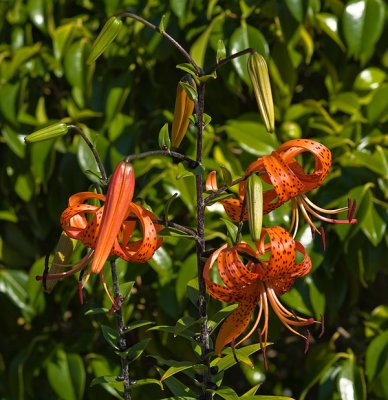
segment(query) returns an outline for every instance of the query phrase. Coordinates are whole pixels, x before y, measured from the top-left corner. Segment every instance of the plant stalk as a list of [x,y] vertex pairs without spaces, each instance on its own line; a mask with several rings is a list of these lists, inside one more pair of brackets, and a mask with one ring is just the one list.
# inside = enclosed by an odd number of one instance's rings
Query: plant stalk
[[[116,269],[116,265],[115,260],[111,260],[111,269],[113,285],[114,296],[115,298],[114,311],[117,316],[118,323],[119,339],[120,350],[125,351],[127,347],[127,344],[124,330],[125,326],[122,311],[122,302],[123,300],[119,290],[119,282]],[[120,381],[122,379],[124,387],[124,391],[123,395],[124,400],[131,400],[130,388],[131,384],[131,379],[129,375],[129,363],[127,358],[121,358],[122,373],[120,377]]]

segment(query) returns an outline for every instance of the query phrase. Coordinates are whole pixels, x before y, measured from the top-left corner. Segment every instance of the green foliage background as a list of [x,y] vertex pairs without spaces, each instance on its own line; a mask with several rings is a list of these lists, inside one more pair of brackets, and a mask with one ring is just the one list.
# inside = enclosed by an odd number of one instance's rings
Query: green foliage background
[[[89,386],[94,377],[119,374],[119,359],[105,341],[100,325],[115,326],[115,318],[104,314],[84,314],[94,307],[109,306],[98,279],[92,279],[86,294],[86,305],[79,304],[75,277],[59,282],[51,295],[44,295],[34,275],[42,273],[45,255],[54,250],[60,234],[59,217],[72,193],[87,190],[94,180],[95,164],[87,147],[75,135],[28,146],[22,140],[28,133],[56,121],[77,122],[93,140],[109,172],[125,155],[158,148],[158,132],[165,122],[171,123],[177,82],[184,73],[175,66],[184,61],[174,48],[157,34],[128,19],[113,44],[93,66],[85,63],[93,42],[106,19],[117,11],[130,10],[158,25],[163,15],[167,31],[189,50],[194,59],[206,69],[215,62],[219,40],[223,40],[228,54],[251,46],[264,54],[269,63],[276,110],[276,135],[266,134],[248,83],[244,57],[225,66],[207,86],[206,111],[212,119],[205,132],[205,171],[227,166],[236,179],[256,157],[271,152],[282,141],[303,136],[316,139],[332,149],[334,162],[328,181],[310,197],[320,206],[335,207],[346,205],[347,197],[357,200],[357,226],[325,226],[328,246],[324,253],[319,238],[313,239],[304,225],[298,235],[311,254],[314,272],[282,298],[295,311],[318,318],[324,313],[326,325],[322,339],[316,338],[305,357],[304,343],[284,330],[277,321],[271,321],[270,338],[275,344],[268,348],[269,370],[264,372],[262,360],[253,354],[253,369],[242,363],[226,371],[223,383],[240,395],[262,382],[257,394],[284,395],[302,399],[388,399],[387,214],[388,186],[388,41],[387,6],[383,0],[304,0],[268,1],[114,0],[8,0],[0,2],[0,305],[0,395],[2,399],[107,399],[117,396],[109,384]],[[136,281],[126,312],[127,320],[148,320],[160,325],[174,326],[184,316],[186,325],[196,319],[194,242],[180,237],[165,237],[165,243],[148,265],[120,263],[120,281]],[[176,177],[182,175],[181,166],[162,156],[134,162],[137,178],[135,195],[151,206],[155,214],[162,215],[165,203],[175,192],[180,194],[170,207],[170,218],[181,224],[195,227],[194,176]],[[148,331],[149,325],[127,333],[131,346],[139,342],[146,352],[129,366],[135,379],[160,379],[158,368],[168,369],[164,360],[195,361],[195,332],[198,326],[194,324],[176,337],[160,329]],[[195,390],[195,384],[182,372],[166,380],[164,393],[156,383],[134,387],[133,399],[159,399],[180,394],[179,379]],[[227,232],[219,207],[207,211],[206,228],[207,248],[213,248],[225,241]],[[284,206],[265,219],[265,224],[289,225],[289,208]],[[194,155],[195,131],[191,126],[181,148],[188,155]],[[209,313],[211,320],[221,305],[210,300]],[[223,398],[239,398],[225,392]]]

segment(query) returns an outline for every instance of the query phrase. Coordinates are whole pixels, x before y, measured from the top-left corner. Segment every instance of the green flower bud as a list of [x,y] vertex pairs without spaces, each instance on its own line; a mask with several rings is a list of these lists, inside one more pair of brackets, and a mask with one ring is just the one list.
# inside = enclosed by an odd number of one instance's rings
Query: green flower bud
[[96,60],[105,50],[118,34],[120,30],[122,25],[122,21],[117,17],[113,16],[107,21],[102,30],[93,44],[91,51],[87,60],[87,64],[91,64],[96,61]]
[[52,139],[65,135],[68,131],[68,126],[64,123],[55,123],[57,124],[50,125],[37,131],[36,131],[25,137],[25,142],[29,143],[33,143]]
[[248,177],[246,181],[245,192],[248,215],[249,228],[253,241],[257,242],[260,238],[262,228],[263,212],[263,190],[262,181],[260,177],[253,173]]
[[274,107],[268,69],[265,59],[258,52],[249,55],[248,62],[248,71],[252,84],[256,100],[261,114],[268,132],[274,132],[275,117],[274,114]]

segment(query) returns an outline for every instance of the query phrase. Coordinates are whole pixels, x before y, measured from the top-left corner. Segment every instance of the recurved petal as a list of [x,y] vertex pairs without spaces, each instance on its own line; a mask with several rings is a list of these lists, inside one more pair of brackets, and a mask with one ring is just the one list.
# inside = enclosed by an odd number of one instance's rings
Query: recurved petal
[[237,339],[245,330],[249,324],[251,319],[251,316],[259,300],[259,290],[256,284],[250,286],[248,290],[246,290],[244,298],[240,300],[238,307],[229,315],[220,328],[216,341],[215,348],[215,353],[219,356],[224,346]]
[[[242,209],[243,201],[239,199],[225,199],[227,200],[222,200],[221,202],[228,216],[235,222],[240,222],[241,218]],[[243,220],[247,220],[248,218],[248,214],[246,209],[245,208],[243,216]]]
[[121,244],[117,239],[114,244],[113,252],[127,261],[134,262],[145,262],[151,259],[157,248],[161,245],[162,241],[157,238],[157,231],[161,229],[161,225],[155,225],[152,219],[157,219],[154,215],[142,207],[132,203],[130,204],[129,211],[135,215],[140,223],[143,235],[141,239],[133,242],[129,242],[135,226],[131,220],[128,224],[126,221]]
[[[330,150],[320,143],[309,139],[295,139],[284,143],[277,149],[284,161],[294,173],[305,185],[305,190],[311,190],[321,185],[327,176],[331,166],[332,157]],[[313,154],[315,158],[315,167],[313,172],[307,175],[304,170],[295,159],[295,157],[304,152],[309,152]]]

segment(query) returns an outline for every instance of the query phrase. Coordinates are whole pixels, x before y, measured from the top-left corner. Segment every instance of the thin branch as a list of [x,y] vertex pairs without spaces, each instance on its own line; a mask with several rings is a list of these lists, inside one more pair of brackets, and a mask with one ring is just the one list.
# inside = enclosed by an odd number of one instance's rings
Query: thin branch
[[204,74],[209,75],[210,75],[220,67],[233,60],[234,59],[249,53],[250,54],[252,54],[256,52],[256,50],[252,48],[248,48],[241,51],[235,53],[227,57],[223,58],[219,60]]
[[[115,260],[111,260],[111,269],[113,285],[114,294],[115,298],[114,311],[117,316],[118,322],[119,337],[120,337],[119,343],[121,351],[125,351],[127,349],[127,345],[125,335],[125,326],[122,313],[122,298],[119,289],[119,283],[116,269],[116,265]],[[125,357],[121,358],[122,370],[122,375],[119,377],[123,379],[124,389],[124,400],[131,400],[130,389],[131,383],[132,381],[129,375],[129,370],[128,366],[129,364],[128,359]]]
[[198,76],[201,75],[201,69],[196,63],[186,50],[172,37],[166,32],[159,29],[159,28],[148,21],[137,15],[129,12],[123,12],[116,15],[122,17],[128,17],[140,22],[147,27],[159,33],[160,34],[177,48],[178,50],[194,68]]
[[82,138],[88,146],[92,152],[95,159],[98,167],[101,174],[102,184],[106,185],[108,181],[104,166],[96,149],[92,142],[89,139],[82,130],[77,126],[72,124],[67,126],[69,127],[67,128],[76,130],[77,132]]
[[204,198],[204,204],[206,205],[210,202],[216,198],[221,194],[227,190],[231,187],[235,186],[236,184],[240,183],[246,179],[246,177],[244,176],[233,181],[228,185],[225,184],[215,191],[210,194],[205,200]]
[[178,152],[172,151],[168,149],[158,150],[149,151],[141,153],[128,155],[125,159],[126,162],[131,162],[132,160],[144,158],[151,156],[160,155],[167,156],[184,161],[188,162],[190,167],[194,169],[195,168],[200,164],[196,161]]

